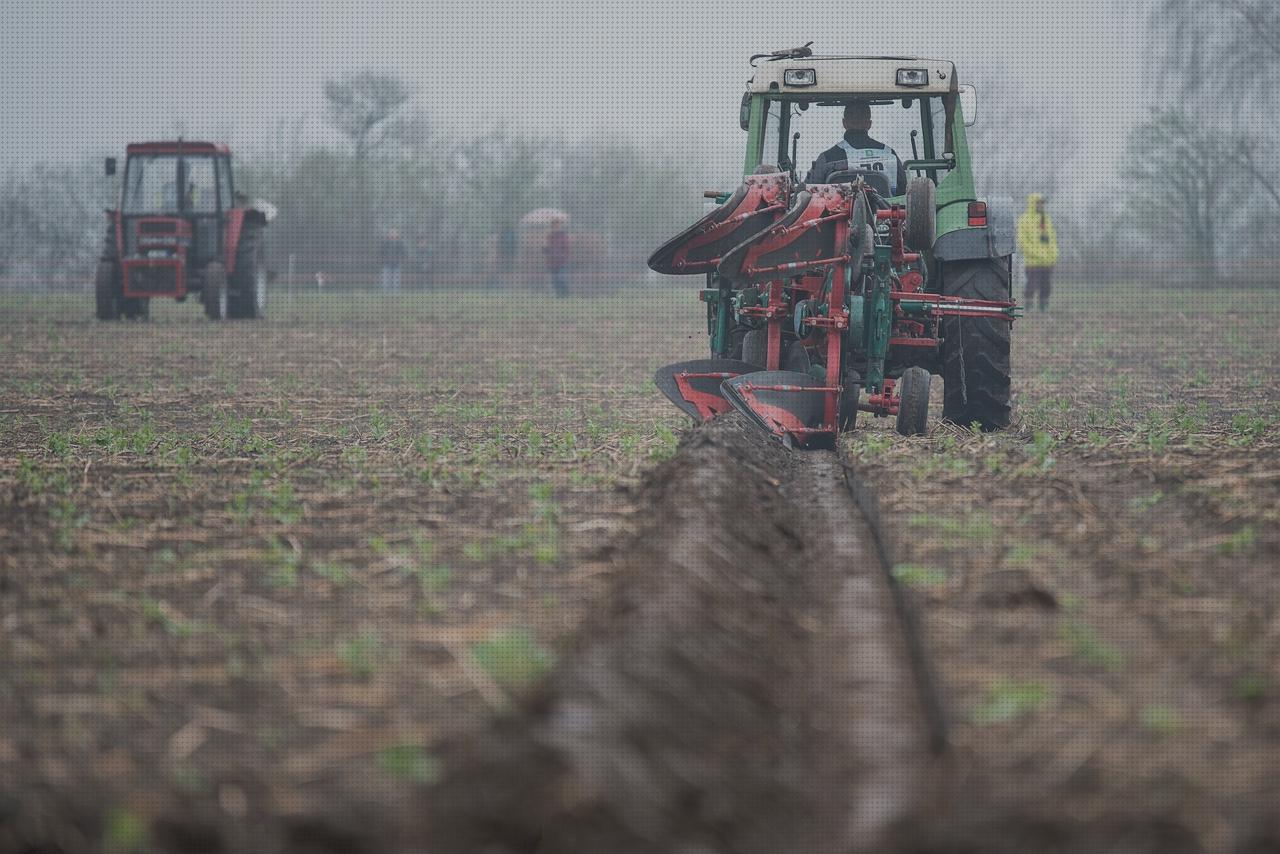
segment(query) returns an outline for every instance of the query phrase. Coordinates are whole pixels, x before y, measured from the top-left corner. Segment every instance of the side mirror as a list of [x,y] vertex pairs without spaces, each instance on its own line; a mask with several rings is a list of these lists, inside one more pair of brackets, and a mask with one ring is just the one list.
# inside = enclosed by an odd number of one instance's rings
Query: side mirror
[[109,157],[104,159],[104,174],[108,177],[114,176],[117,171],[117,159],[113,157]]
[[959,88],[959,96],[960,106],[966,127],[972,127],[976,122],[978,111],[977,95],[975,87],[969,84],[962,84]]
[[744,131],[749,129],[751,106],[751,96],[749,92],[744,92],[742,98],[740,105],[739,121],[740,127]]

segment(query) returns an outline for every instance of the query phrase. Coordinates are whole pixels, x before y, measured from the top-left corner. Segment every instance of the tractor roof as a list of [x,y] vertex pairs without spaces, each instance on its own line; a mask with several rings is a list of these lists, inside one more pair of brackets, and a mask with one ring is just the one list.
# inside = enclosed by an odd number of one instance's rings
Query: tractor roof
[[[957,91],[958,83],[954,63],[942,60],[902,57],[811,56],[802,58],[760,62],[748,84],[748,91],[761,94],[782,93],[798,96],[851,96],[858,95],[900,97],[946,94]],[[900,85],[898,71],[919,69],[927,72],[927,83],[913,85]],[[813,70],[813,82],[809,83],[805,75],[791,75],[802,84],[787,83],[787,70],[800,71]]]
[[128,144],[127,149],[127,155],[166,154],[217,155],[230,155],[230,150],[227,145],[195,141],[177,140],[175,141],[159,141]]

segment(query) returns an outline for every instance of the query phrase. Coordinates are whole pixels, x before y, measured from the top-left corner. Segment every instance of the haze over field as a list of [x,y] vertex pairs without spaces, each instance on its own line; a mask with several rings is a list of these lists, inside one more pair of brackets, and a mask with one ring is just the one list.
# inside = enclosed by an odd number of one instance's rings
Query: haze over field
[[[1082,279],[1143,278],[1152,282],[1251,279],[1268,276],[1274,229],[1280,226],[1280,141],[1269,122],[1280,87],[1280,13],[1269,0],[1080,0],[1068,4],[1020,0],[849,3],[819,0],[785,9],[764,0],[608,5],[576,0],[529,5],[267,0],[206,5],[108,1],[34,3],[17,10],[0,34],[0,147],[0,275],[11,283],[83,280],[100,241],[100,213],[119,186],[103,179],[96,157],[119,156],[129,141],[179,136],[230,142],[239,160],[237,185],[278,205],[282,222],[269,248],[279,263],[296,254],[303,270],[367,276],[375,233],[399,227],[444,276],[477,266],[529,211],[550,207],[566,211],[613,265],[616,280],[639,274],[649,252],[701,210],[700,190],[732,188],[741,175],[743,141],[736,117],[752,54],[812,42],[818,54],[911,55],[955,61],[961,80],[978,85],[978,124],[969,134],[978,194],[1015,216],[1030,193],[1045,193],[1062,236],[1063,263]],[[355,81],[356,91],[396,93],[377,118],[369,152],[333,93]],[[833,133],[803,129],[802,170]],[[1235,234],[1230,243],[1212,239],[1223,228]],[[903,155],[908,144],[885,137]]]
[[[1114,161],[1150,94],[1151,75],[1145,71],[1142,16],[1118,17],[1112,0],[1084,0],[1068,4],[1021,0],[851,4],[818,0],[780,15],[774,2],[744,2],[601,4],[590,2],[463,4],[312,2],[229,2],[214,10],[205,4],[110,1],[32,3],[14,11],[0,36],[0,106],[9,120],[0,129],[0,142],[11,167],[120,150],[130,139],[174,135],[221,138],[249,151],[268,148],[280,122],[306,118],[304,138],[311,143],[337,142],[324,120],[323,79],[366,68],[391,72],[420,87],[422,105],[433,123],[471,126],[498,120],[573,137],[621,134],[701,165],[695,172],[732,174],[740,164],[736,109],[752,53],[815,41],[818,52],[917,55],[954,59],[965,79],[981,79],[998,66],[1027,90],[1046,113],[1083,115],[1080,157],[1093,163]],[[987,100],[983,118],[994,118],[1002,104]]]

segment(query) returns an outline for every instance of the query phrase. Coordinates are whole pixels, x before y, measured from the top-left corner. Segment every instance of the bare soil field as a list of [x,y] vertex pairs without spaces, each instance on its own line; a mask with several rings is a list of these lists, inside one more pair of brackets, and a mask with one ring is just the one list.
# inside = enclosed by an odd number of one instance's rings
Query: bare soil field
[[[574,303],[481,291],[280,300],[266,323],[209,325],[193,306],[156,305],[152,323],[99,325],[79,298],[6,299],[0,344],[0,722],[0,851],[441,851],[440,827],[511,805],[466,776],[486,767],[538,786],[592,751],[528,734],[582,687],[592,654],[621,663],[659,614],[694,626],[715,598],[662,600],[681,573],[671,500],[688,469],[714,471],[700,488],[754,495],[717,532],[760,518],[795,533],[836,512],[789,482],[783,452],[701,431],[677,450],[686,422],[651,386],[654,367],[704,354],[703,322],[691,291],[646,289]],[[894,579],[910,593],[949,721],[949,746],[901,800],[881,850],[1280,850],[1273,806],[1280,801],[1280,582],[1276,578],[1280,477],[1279,297],[1264,291],[1210,293],[1067,287],[1053,316],[1021,320],[1014,333],[1015,427],[993,436],[936,423],[927,437],[903,439],[871,417],[843,440],[838,455],[877,496]],[[762,685],[761,708],[805,696],[795,669],[821,659],[795,631],[820,636],[834,577],[797,544],[760,522],[760,547],[778,552],[744,573],[780,607],[776,626],[754,611],[763,637],[791,637],[794,647],[744,639],[740,660],[773,661],[759,650],[798,650],[726,689],[725,738],[713,752],[785,759],[829,742],[779,736],[778,722],[739,727],[731,699]],[[734,841],[744,801],[711,799],[684,851],[761,850]],[[609,814],[660,851],[661,821]],[[899,696],[902,737],[920,735],[919,712]],[[800,799],[793,815],[832,809],[828,801]],[[809,687],[815,709],[841,694]],[[538,850],[508,836],[505,851]],[[852,655],[825,662],[834,675]]]

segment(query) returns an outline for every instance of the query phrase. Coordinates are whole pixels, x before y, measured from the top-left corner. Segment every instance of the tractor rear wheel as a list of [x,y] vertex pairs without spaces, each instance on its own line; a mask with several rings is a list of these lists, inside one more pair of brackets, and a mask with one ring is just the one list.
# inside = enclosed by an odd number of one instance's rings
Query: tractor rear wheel
[[227,278],[225,268],[221,263],[215,262],[208,265],[205,274],[204,288],[202,298],[206,315],[213,320],[225,320],[228,316],[228,295]]
[[898,383],[899,393],[899,407],[896,420],[896,428],[898,433],[904,436],[922,435],[926,434],[931,382],[931,375],[922,367],[914,366],[905,370]]
[[[976,422],[982,430],[990,431],[1008,428],[1011,417],[1010,392],[1010,325],[1007,321],[951,317],[943,320],[942,371],[944,382],[944,401],[942,418],[967,428]],[[944,263],[942,295],[997,301],[1009,299],[1009,273],[997,259],[977,259]]]
[[120,279],[118,266],[113,261],[100,261],[96,271],[95,281],[96,315],[97,319],[107,321],[119,319],[121,312]]
[[237,319],[256,319],[264,316],[266,304],[266,278],[262,227],[246,225],[237,247],[236,268],[231,281],[228,301],[229,317]]

